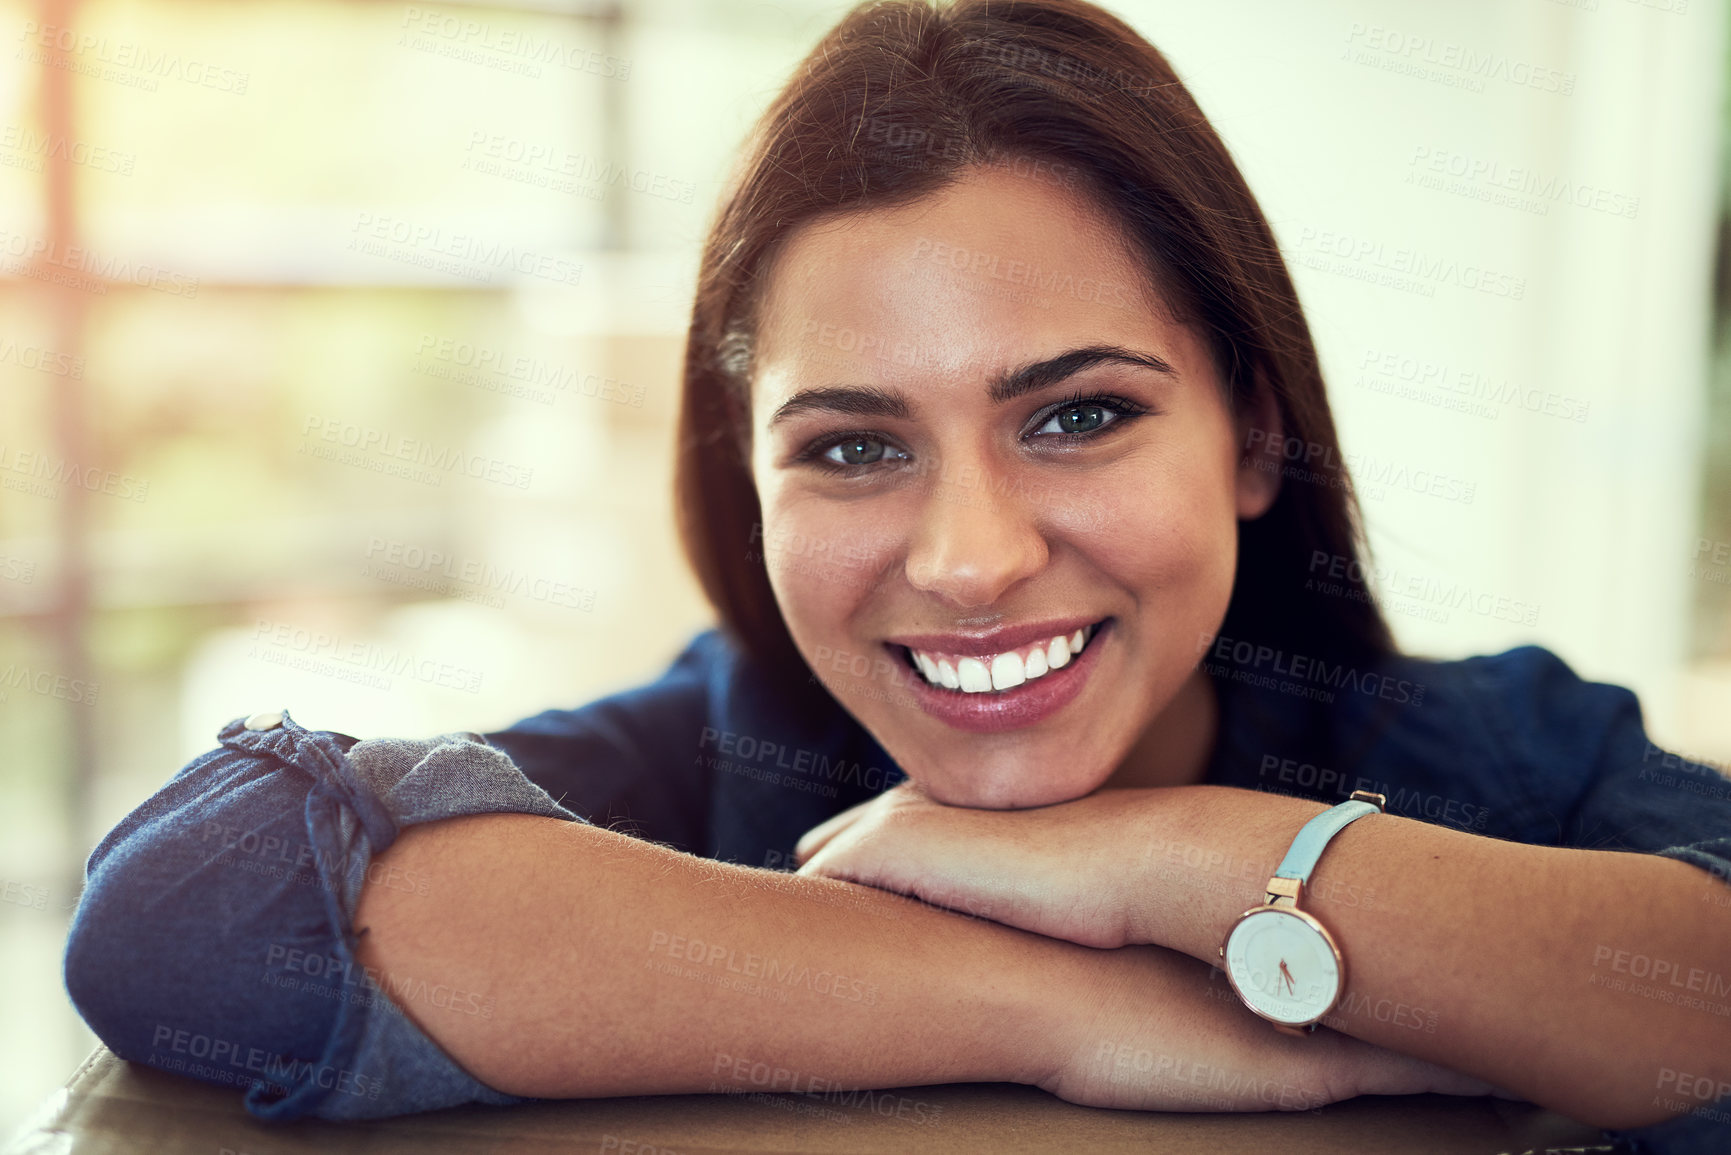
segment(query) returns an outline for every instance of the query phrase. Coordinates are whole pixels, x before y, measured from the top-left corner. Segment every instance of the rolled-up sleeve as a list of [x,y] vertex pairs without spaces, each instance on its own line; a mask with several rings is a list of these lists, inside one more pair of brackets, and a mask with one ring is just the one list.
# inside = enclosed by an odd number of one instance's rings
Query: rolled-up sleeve
[[[220,746],[192,761],[102,840],[88,861],[86,886],[67,943],[63,973],[72,1001],[95,1033],[121,1058],[243,1090],[247,1109],[259,1118],[284,1120],[310,1114],[339,1120],[380,1117],[475,1102],[515,1102],[470,1077],[403,1014],[398,1003],[424,996],[414,985],[387,987],[355,959],[354,914],[374,860],[408,825],[466,814],[513,812],[575,820],[479,734],[455,733],[424,740],[355,738],[303,728],[284,712],[231,721],[218,735]],[[382,884],[413,889],[427,880],[394,875]]]
[[[1709,763],[1667,751],[1649,741],[1637,696],[1625,688],[1583,680],[1557,656],[1539,647],[1524,647],[1500,656],[1483,674],[1487,720],[1495,732],[1516,788],[1525,794],[1532,819],[1529,840],[1590,849],[1656,854],[1685,862],[1701,869],[1701,917],[1731,918],[1731,780]],[[1655,1072],[1654,1100],[1680,1114],[1650,1127],[1606,1132],[1631,1150],[1656,1155],[1720,1155],[1731,1150],[1731,1086],[1699,1073],[1666,1066]],[[1702,1013],[1731,1016],[1731,958],[1709,973],[1680,976],[1681,987],[1656,979],[1650,984],[1665,1001],[1695,1000]]]
[[1731,881],[1731,779],[1709,764],[1664,750],[1648,739],[1638,698],[1626,688],[1583,680],[1557,656],[1539,647],[1524,647],[1506,654],[1483,700],[1491,703],[1492,722],[1516,776],[1532,797],[1533,812],[1553,828],[1532,831],[1538,839],[1581,848],[1655,853],[1693,863],[1722,885]]

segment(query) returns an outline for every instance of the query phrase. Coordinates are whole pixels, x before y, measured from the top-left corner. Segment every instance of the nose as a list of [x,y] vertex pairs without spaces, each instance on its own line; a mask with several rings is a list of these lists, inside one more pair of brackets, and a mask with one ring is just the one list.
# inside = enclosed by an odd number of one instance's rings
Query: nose
[[934,594],[962,608],[991,605],[1017,583],[1039,572],[1048,560],[1048,545],[1027,502],[1013,494],[1003,494],[1003,484],[994,484],[983,471],[975,471],[978,485],[961,485],[945,479],[934,482],[926,494],[905,562],[906,578],[915,589]]

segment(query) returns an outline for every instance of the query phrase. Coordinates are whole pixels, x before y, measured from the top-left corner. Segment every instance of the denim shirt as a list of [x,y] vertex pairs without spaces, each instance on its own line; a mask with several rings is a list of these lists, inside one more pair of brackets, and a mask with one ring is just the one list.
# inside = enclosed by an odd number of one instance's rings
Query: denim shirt
[[[700,634],[656,682],[573,709],[549,710],[487,735],[456,733],[421,742],[308,731],[284,715],[228,724],[217,749],[193,761],[111,832],[95,850],[65,958],[68,992],[92,1029],[120,1056],[247,1089],[247,1108],[260,1118],[367,1118],[469,1102],[515,1101],[469,1077],[394,1005],[426,993],[379,989],[357,961],[353,916],[367,864],[408,824],[461,814],[512,811],[591,821],[699,855],[770,869],[792,869],[794,843],[807,829],[903,780],[902,770],[838,704],[798,711],[723,633]],[[1731,780],[1649,744],[1634,694],[1577,678],[1555,655],[1534,646],[1453,663],[1394,657],[1360,670],[1221,643],[1204,663],[1219,692],[1220,730],[1205,781],[1335,802],[1362,788],[1386,794],[1388,812],[1521,843],[1665,854],[1699,867],[1703,917],[1724,917],[1731,900]],[[1559,975],[1605,987],[1606,997],[1645,998],[1731,1015],[1731,970],[1678,972],[1629,943],[1581,943],[1578,958],[1558,959]],[[1731,1151],[1731,1097],[1694,1071],[1656,1070],[1655,1099],[1686,1115],[1619,1136],[1634,1150],[1681,1153]]]
[[[1559,657],[1536,645],[1454,662],[1395,657],[1369,668],[1338,667],[1227,644],[1212,649],[1204,663],[1218,690],[1221,729],[1204,781],[1337,803],[1358,789],[1383,793],[1388,812],[1490,837],[1532,844],[1663,854],[1700,867],[1702,917],[1731,917],[1731,781],[1711,767],[1664,751],[1647,740],[1637,699],[1628,689],[1581,680]],[[698,636],[658,682],[572,710],[550,710],[487,736],[553,797],[578,814],[695,853],[757,867],[791,869],[795,842],[807,829],[901,781],[901,768],[843,709],[797,714],[779,701],[764,675],[718,632]],[[1731,958],[1709,973],[1665,969],[1633,943],[1582,943],[1578,957],[1558,961],[1560,970],[1625,997],[1689,1003],[1701,1013],[1731,1015]],[[1731,1096],[1694,1072],[1662,1068],[1654,1073],[1655,1097],[1691,1114],[1619,1135],[1638,1151],[1731,1152]]]

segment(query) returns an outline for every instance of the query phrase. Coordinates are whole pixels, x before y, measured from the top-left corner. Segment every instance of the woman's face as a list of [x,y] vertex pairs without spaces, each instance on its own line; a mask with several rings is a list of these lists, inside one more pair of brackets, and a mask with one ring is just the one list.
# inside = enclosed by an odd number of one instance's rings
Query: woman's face
[[1020,807],[1064,802],[1096,790],[1170,721],[1169,706],[1197,701],[1199,638],[1219,628],[1233,587],[1238,518],[1258,516],[1274,498],[1270,475],[1239,463],[1241,439],[1205,345],[1151,294],[1142,262],[1107,216],[1076,190],[1021,166],[969,169],[958,184],[911,205],[811,223],[793,234],[776,260],[760,311],[752,395],[752,468],[761,502],[764,564],[793,640],[822,682],[934,799],[959,806]]

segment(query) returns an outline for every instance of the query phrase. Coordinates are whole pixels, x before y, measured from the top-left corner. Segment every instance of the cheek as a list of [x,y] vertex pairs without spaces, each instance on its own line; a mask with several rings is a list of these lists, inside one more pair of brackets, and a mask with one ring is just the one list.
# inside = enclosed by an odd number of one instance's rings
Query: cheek
[[867,509],[868,503],[848,504],[799,499],[791,495],[771,495],[765,505],[761,556],[773,591],[796,643],[809,653],[819,644],[835,647],[846,638],[855,611],[870,599],[897,553],[900,531],[895,519],[882,509]]
[[1209,455],[1174,455],[1164,460],[1128,463],[1094,493],[1091,514],[1078,504],[1068,510],[1072,536],[1094,566],[1146,602],[1162,603],[1167,614],[1181,608],[1182,603],[1194,602],[1200,612],[1210,612],[1215,601],[1222,605],[1229,596],[1236,559],[1237,525],[1233,494],[1220,463]]

